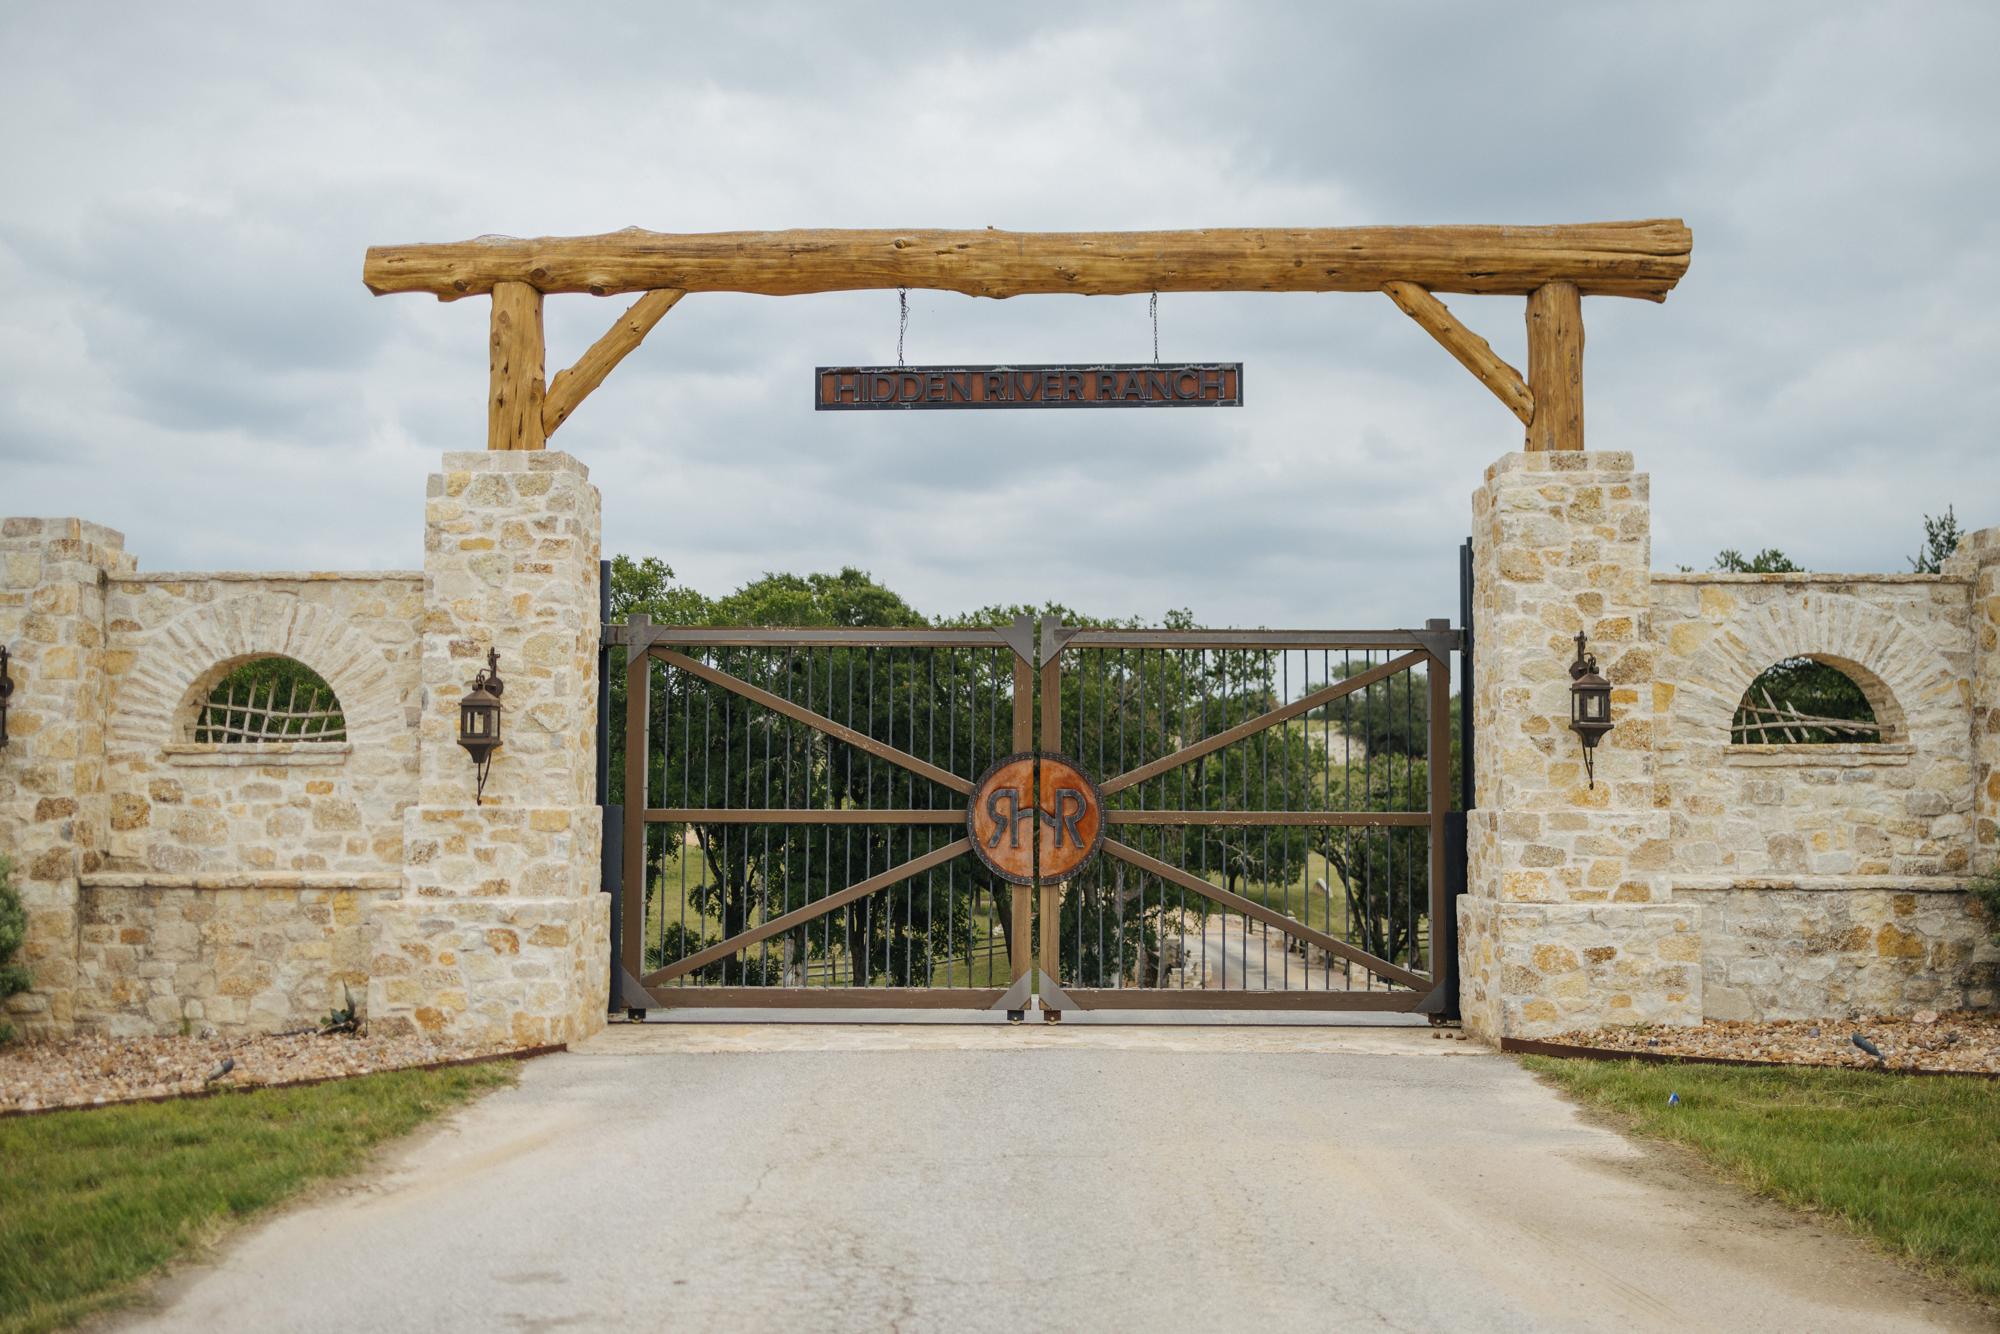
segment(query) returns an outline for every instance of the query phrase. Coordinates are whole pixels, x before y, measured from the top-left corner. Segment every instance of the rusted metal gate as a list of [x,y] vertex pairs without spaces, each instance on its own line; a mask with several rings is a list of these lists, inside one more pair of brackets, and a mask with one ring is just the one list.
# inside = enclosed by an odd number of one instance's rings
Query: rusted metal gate
[[1197,1008],[1440,1012],[1449,1002],[1447,884],[1455,878],[1445,830],[1453,792],[1450,666],[1461,636],[1442,620],[1409,632],[1088,629],[1021,617],[1008,627],[958,629],[810,629],[607,626],[607,644],[625,657],[624,788],[618,953],[624,1007],[950,1007],[1025,1011],[1034,995],[1049,1018],[1065,1010]]

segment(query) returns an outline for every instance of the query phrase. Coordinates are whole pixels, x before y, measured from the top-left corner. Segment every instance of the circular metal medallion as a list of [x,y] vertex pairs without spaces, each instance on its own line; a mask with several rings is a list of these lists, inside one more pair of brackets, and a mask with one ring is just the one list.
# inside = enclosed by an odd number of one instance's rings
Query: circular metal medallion
[[1004,880],[1021,884],[1064,880],[1096,853],[1103,838],[1103,802],[1095,784],[1071,761],[1061,755],[1028,752],[1007,756],[980,777],[968,801],[967,833],[980,860]]

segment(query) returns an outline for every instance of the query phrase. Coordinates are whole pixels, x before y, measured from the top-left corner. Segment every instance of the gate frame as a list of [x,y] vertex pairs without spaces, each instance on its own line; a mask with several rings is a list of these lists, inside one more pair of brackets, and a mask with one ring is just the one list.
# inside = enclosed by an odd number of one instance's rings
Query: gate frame
[[[1470,632],[1433,618],[1422,631],[1127,630],[1067,626],[1044,616],[1038,644],[1026,615],[1006,629],[707,627],[654,626],[644,614],[602,626],[598,765],[600,805],[618,812],[618,861],[605,886],[613,894],[611,1006],[639,1016],[648,1008],[1001,1008],[1018,1018],[1037,989],[1048,1020],[1068,1009],[1359,1011],[1424,1013],[1437,1023],[1457,1013],[1457,962],[1451,918],[1464,882],[1463,814],[1451,812],[1449,696],[1452,653],[1469,665]],[[1060,906],[1065,880],[1011,886],[1008,988],[709,986],[665,989],[663,983],[971,852],[965,838],[934,849],[649,973],[644,968],[647,824],[696,821],[807,825],[886,823],[958,824],[966,818],[962,809],[820,811],[649,807],[650,664],[657,659],[964,795],[974,783],[679,652],[679,647],[1001,647],[1013,650],[1012,750],[1036,754],[1062,753],[1061,660],[1066,648],[1405,650],[1404,654],[1098,782],[1105,796],[1137,785],[1423,664],[1428,689],[1426,809],[1420,812],[1284,812],[1289,822],[1360,827],[1422,827],[1428,831],[1428,978],[1148,855],[1110,833],[1119,825],[1254,823],[1271,813],[1104,809],[1102,852],[1407,987],[1402,991],[1236,991],[1177,988],[1078,988],[1060,983]],[[623,806],[608,806],[608,668],[619,645],[625,649],[626,702]],[[1466,735],[1463,762],[1470,772],[1471,737]]]
[[[836,647],[963,647],[1013,650],[1015,683],[1010,733],[1017,747],[1032,736],[1034,671],[1022,648],[1032,649],[1032,624],[1023,616],[1009,629],[706,627],[654,626],[644,614],[602,628],[605,659],[617,644],[625,649],[626,695],[624,784],[626,800],[620,809],[621,855],[614,907],[613,1006],[637,1013],[647,1008],[901,1008],[1022,1009],[1033,962],[1030,886],[1012,886],[1009,988],[711,986],[657,989],[653,984],[693,970],[971,852],[963,837],[652,972],[644,971],[645,826],[732,817],[723,809],[646,807],[651,662],[660,659],[817,730],[966,795],[973,783],[681,654],[676,647],[778,647],[822,645]],[[757,824],[899,823],[964,825],[965,810],[779,811]],[[600,744],[608,742],[608,718],[600,717]]]
[[1407,986],[1407,991],[1219,990],[1139,987],[1083,988],[1061,984],[1058,910],[1064,883],[1040,885],[1043,928],[1037,964],[1061,1009],[1372,1011],[1424,1013],[1437,1021],[1456,1010],[1457,951],[1439,948],[1440,924],[1455,908],[1455,889],[1465,876],[1451,874],[1450,678],[1452,653],[1464,651],[1469,639],[1446,620],[1430,619],[1423,631],[1135,630],[1063,626],[1054,617],[1044,617],[1040,645],[1041,750],[1061,752],[1061,654],[1072,647],[1156,649],[1278,649],[1407,650],[1394,658],[1126,771],[1096,780],[1105,796],[1141,784],[1380,681],[1392,680],[1421,664],[1427,667],[1427,802],[1420,820],[1405,812],[1282,812],[1301,824],[1374,828],[1421,827],[1428,831],[1429,977],[1418,974],[1149,855],[1113,835],[1119,825],[1267,824],[1274,812],[1105,809],[1103,853],[1359,965],[1367,972]]

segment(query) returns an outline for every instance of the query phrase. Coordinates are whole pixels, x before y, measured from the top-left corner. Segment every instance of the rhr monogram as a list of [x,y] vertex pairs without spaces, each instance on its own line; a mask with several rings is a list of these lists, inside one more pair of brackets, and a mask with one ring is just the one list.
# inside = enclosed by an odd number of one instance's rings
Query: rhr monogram
[[985,805],[993,830],[985,845],[990,849],[997,847],[1004,835],[1010,848],[1021,848],[1020,825],[1037,817],[1054,829],[1053,847],[1063,849],[1067,837],[1071,846],[1081,849],[1088,845],[1079,825],[1090,806],[1089,796],[1080,788],[1065,786],[1055,789],[1055,813],[1036,807],[1022,810],[1023,794],[1019,787],[998,787],[988,793]]
[[968,835],[978,858],[1003,878],[1020,886],[1061,880],[1094,855],[1103,836],[1102,800],[1091,780],[1070,761],[1058,755],[1044,752],[1010,755],[987,771],[973,788],[966,812]]

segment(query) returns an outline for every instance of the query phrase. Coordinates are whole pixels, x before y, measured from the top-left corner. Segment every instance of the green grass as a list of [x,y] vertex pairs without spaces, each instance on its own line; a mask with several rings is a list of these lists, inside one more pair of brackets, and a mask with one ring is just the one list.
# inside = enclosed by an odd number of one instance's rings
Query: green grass
[[[1639,1133],[1690,1146],[1732,1179],[1793,1205],[1839,1218],[1868,1236],[1987,1297],[2000,1296],[2000,1081],[1966,1078],[1916,1078],[1857,1071],[1794,1069],[1739,1069],[1526,1058],[1526,1066],[1586,1103],[1612,1112]],[[1681,1105],[1667,1106],[1668,1095],[1677,1091]]]
[[138,1280],[192,1248],[212,1242],[234,1224],[278,1203],[315,1181],[353,1172],[374,1148],[487,1090],[513,1082],[518,1069],[511,1061],[433,1071],[393,1072],[296,1089],[251,1091],[201,1099],[0,1119],[0,1334],[57,1329],[129,1296]]

